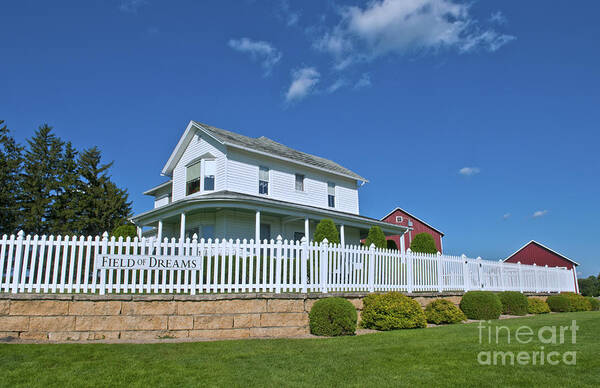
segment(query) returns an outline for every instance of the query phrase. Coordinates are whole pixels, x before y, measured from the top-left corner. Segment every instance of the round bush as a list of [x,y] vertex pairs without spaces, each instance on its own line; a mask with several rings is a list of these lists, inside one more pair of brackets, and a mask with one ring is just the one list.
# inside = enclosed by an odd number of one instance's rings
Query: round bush
[[469,291],[464,294],[460,303],[460,307],[461,309],[469,319],[479,320],[498,319],[502,311],[502,304],[497,294],[487,291]]
[[528,306],[528,302],[527,297],[523,294],[519,292],[515,291],[506,291],[498,294],[502,304],[503,312],[505,314],[522,316],[527,314]]
[[590,297],[585,298],[590,302],[592,312],[593,311],[599,311],[600,309],[600,301],[598,298]]
[[135,225],[131,224],[124,224],[126,225],[121,225],[117,227],[112,231],[111,235],[117,238],[122,237],[125,239],[129,237],[133,239],[137,236],[137,230]]
[[354,335],[356,330],[357,322],[357,313],[355,308],[351,302],[343,298],[334,297],[319,300],[313,306],[309,314],[309,324],[311,333],[315,335],[324,336],[331,336]]
[[547,303],[541,299],[537,298],[530,297],[529,299],[528,297],[528,313],[533,314],[540,314],[549,313],[550,309]]
[[361,326],[365,328],[380,330],[388,330],[426,327],[427,321],[424,313],[420,305],[417,301],[406,296],[398,292],[390,292],[383,294],[371,294],[363,299],[363,305]]
[[565,292],[561,294],[567,296],[570,302],[570,306],[569,311],[573,312],[580,311],[591,311],[592,309],[591,303],[582,295],[571,292]]
[[552,312],[566,312],[570,311],[571,306],[570,299],[566,295],[562,294],[555,294],[557,295],[552,295],[547,298],[546,302]]
[[340,238],[339,233],[334,223],[331,219],[322,219],[317,225],[314,233],[313,240],[316,242],[320,243],[326,238],[331,245],[331,243],[340,244]]
[[410,249],[414,252],[427,253],[433,254],[437,253],[437,248],[434,240],[431,234],[424,232],[416,235],[413,239],[410,245]]
[[436,299],[428,304],[425,309],[426,318],[429,323],[440,324],[449,324],[458,323],[466,320],[466,317],[462,311],[452,303],[445,299]]

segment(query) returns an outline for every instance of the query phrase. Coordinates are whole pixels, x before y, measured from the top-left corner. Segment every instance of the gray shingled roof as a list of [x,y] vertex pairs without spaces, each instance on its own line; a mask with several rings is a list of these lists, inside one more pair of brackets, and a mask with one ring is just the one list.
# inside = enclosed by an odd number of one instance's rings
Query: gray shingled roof
[[217,139],[225,144],[249,149],[269,154],[312,166],[332,172],[342,174],[366,182],[367,179],[344,167],[330,160],[299,151],[286,146],[266,137],[252,138],[195,121],[193,122],[203,128]]

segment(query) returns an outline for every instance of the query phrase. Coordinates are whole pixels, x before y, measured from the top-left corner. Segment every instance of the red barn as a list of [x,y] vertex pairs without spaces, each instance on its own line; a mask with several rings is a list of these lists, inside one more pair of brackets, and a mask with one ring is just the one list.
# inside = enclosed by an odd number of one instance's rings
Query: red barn
[[526,244],[503,261],[514,263],[520,262],[522,264],[543,266],[547,265],[550,267],[565,267],[568,269],[574,269],[574,271],[576,290],[578,293],[578,288],[575,267],[579,265],[578,263],[563,255],[545,246],[538,242],[532,240]]
[[[415,235],[425,232],[431,234],[434,240],[438,251],[443,252],[442,238],[445,234],[411,214],[398,207],[381,219],[382,221],[404,226],[410,228],[404,235],[405,248],[408,249]],[[400,235],[394,235],[392,236],[387,236],[387,240],[393,240],[399,250],[401,246],[400,241]]]

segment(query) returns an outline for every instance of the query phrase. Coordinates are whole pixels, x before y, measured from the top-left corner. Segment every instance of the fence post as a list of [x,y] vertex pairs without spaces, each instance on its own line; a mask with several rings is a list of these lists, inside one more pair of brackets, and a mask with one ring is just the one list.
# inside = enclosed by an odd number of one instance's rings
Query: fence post
[[537,264],[535,263],[533,263],[534,282],[535,293],[539,293],[538,281],[538,277]]
[[545,267],[546,281],[546,288],[547,292],[550,292],[550,283],[548,266],[546,263]]
[[327,285],[328,253],[328,241],[325,237],[321,243],[320,250],[320,274],[321,292],[326,294],[327,290]]
[[[20,266],[22,259],[22,254],[24,231],[20,230],[17,235],[16,243],[16,247],[14,259],[14,264],[12,274],[12,288],[11,292],[15,295],[18,291],[18,283],[20,270]],[[8,284],[8,278],[10,275],[10,273],[6,273]]]
[[301,278],[302,292],[305,293],[307,292],[307,270],[309,255],[308,240],[306,236],[303,236],[301,240]]
[[500,277],[500,287],[501,291],[505,291],[504,281],[503,272],[503,260],[501,259],[499,259]]
[[374,292],[375,288],[375,245],[372,243],[369,247],[369,265],[368,282],[369,292]]
[[282,268],[282,236],[278,235],[276,239],[276,268],[275,279],[276,285],[275,290],[276,294],[281,292]]
[[[194,269],[190,271],[191,279],[191,287],[190,294],[195,296],[196,292],[196,287],[197,281],[196,283],[197,276],[201,271],[198,269]],[[193,233],[192,240],[190,250],[188,253],[191,257],[198,257],[198,243],[197,239],[198,237],[196,233]],[[200,256],[198,265],[201,267],[203,264],[203,256]]]
[[478,274],[479,288],[484,289],[483,279],[482,270],[482,266],[481,257],[477,257],[476,260],[477,260],[478,268]]
[[[108,253],[108,233],[105,231],[102,236],[102,248],[99,260],[98,262],[102,262],[102,256]],[[99,269],[100,279],[100,295],[104,295],[105,294],[106,284],[106,279],[105,281],[106,274],[106,270],[104,269]],[[96,276],[96,274],[93,275]]]
[[461,257],[463,264],[463,272],[464,290],[465,292],[469,291],[470,287],[470,275],[468,267],[468,263],[467,258],[465,254],[462,254]]
[[441,293],[443,291],[443,287],[442,283],[443,279],[442,272],[443,271],[442,266],[443,265],[441,252],[437,251],[437,273],[438,287],[438,291]]
[[413,290],[413,264],[412,251],[409,247],[406,251],[406,255],[407,277],[407,292],[412,294]]
[[519,288],[521,293],[523,293],[524,289],[523,285],[522,272],[521,263],[522,262],[518,261],[518,272]]

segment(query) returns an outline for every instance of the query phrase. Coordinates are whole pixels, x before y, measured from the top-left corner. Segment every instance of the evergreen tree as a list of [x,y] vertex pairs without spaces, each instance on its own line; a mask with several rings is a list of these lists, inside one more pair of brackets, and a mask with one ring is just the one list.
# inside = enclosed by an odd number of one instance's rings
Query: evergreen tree
[[79,205],[79,174],[77,160],[77,152],[71,142],[67,142],[61,155],[57,170],[57,180],[58,186],[56,196],[51,208],[51,212],[49,221],[50,233],[57,235],[71,235],[79,233],[78,222],[77,223],[80,210]]
[[329,243],[333,243],[340,244],[340,238],[339,233],[334,223],[331,219],[322,219],[317,225],[314,234],[313,238],[315,242],[321,243],[326,237]]
[[430,233],[423,232],[425,233],[420,233],[415,236],[411,243],[410,248],[412,252],[426,253],[433,254],[437,253],[437,249],[433,238]]
[[22,147],[17,144],[10,134],[10,132],[6,125],[3,125],[4,120],[0,120],[0,234],[10,234],[16,232],[20,225],[20,208],[18,200],[21,197],[19,181],[22,164]]
[[112,182],[106,172],[114,163],[101,164],[101,153],[98,148],[94,147],[82,152],[78,161],[78,168],[81,178],[79,182],[78,220],[77,222],[80,233],[90,235],[99,235],[106,231],[110,231],[123,223],[131,213],[131,202],[128,202],[128,196],[127,191],[119,188]]
[[367,238],[365,240],[365,246],[370,247],[373,243],[376,248],[387,248],[387,242],[385,236],[383,232],[379,226],[372,226],[369,230]]
[[29,146],[24,158],[24,170],[21,181],[22,194],[21,199],[23,227],[26,233],[37,234],[47,234],[50,230],[50,223],[51,209],[59,187],[57,176],[60,168],[63,142],[52,133],[52,128],[45,124],[38,129],[33,137],[27,141]]

